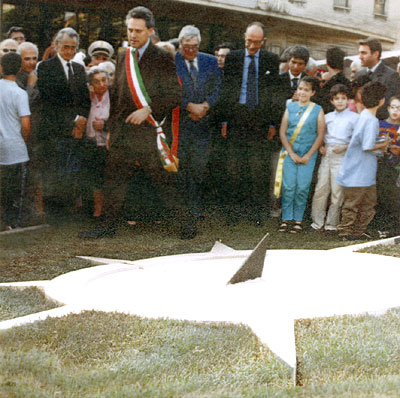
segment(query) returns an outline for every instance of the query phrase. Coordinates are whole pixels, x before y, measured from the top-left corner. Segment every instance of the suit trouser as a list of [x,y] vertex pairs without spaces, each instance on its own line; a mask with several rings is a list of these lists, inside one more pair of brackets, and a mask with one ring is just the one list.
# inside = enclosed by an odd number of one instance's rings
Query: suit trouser
[[179,163],[178,180],[182,195],[189,209],[195,214],[201,213],[201,197],[202,195],[201,188],[204,178],[209,157],[210,137],[209,132],[204,132],[204,137],[195,136],[188,131],[180,132],[179,153]]
[[[336,183],[336,178],[343,160],[345,152],[338,154],[333,152],[334,146],[330,146],[326,146],[327,151],[326,155],[322,157],[321,163],[318,172],[318,180],[313,197],[312,206],[312,227],[318,230],[325,226],[325,230],[336,230],[340,220],[340,213],[344,195],[342,187]],[[330,195],[330,204],[327,212],[327,206],[329,197]]]
[[350,235],[359,236],[363,234],[374,217],[375,213],[375,207],[377,203],[377,197],[376,184],[368,187],[344,187],[344,200],[342,208],[342,217],[340,225],[338,227],[341,235]]
[[293,220],[301,222],[306,208],[310,186],[317,157],[317,153],[314,154],[306,165],[302,164],[295,164],[288,154],[285,158],[283,166],[282,195],[282,220]]
[[154,150],[150,150],[145,153],[139,153],[132,150],[122,142],[112,146],[107,159],[105,171],[104,204],[104,214],[103,221],[107,227],[115,227],[123,206],[128,188],[131,181],[139,171],[139,167],[147,176],[151,181],[168,207],[177,210],[175,214],[180,220],[182,216],[187,216],[187,210],[176,188],[176,174],[165,171],[162,165],[156,149],[154,140]]

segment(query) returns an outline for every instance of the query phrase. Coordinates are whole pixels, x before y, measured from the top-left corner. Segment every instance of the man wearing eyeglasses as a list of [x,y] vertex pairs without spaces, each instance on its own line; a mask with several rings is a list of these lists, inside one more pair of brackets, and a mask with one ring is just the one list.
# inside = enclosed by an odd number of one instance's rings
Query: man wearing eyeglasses
[[201,185],[203,181],[209,157],[211,137],[211,133],[209,125],[209,117],[211,108],[215,105],[220,91],[220,73],[216,57],[199,51],[201,36],[198,27],[187,25],[181,29],[178,39],[180,44],[175,60],[178,75],[182,81],[183,95],[180,112],[179,129],[179,149],[178,156],[180,161],[179,180],[186,203],[195,217],[202,217],[201,200]]
[[0,44],[0,56],[1,56],[9,52],[17,52],[18,46],[18,42],[17,42],[13,39],[4,39]]
[[222,128],[222,136],[227,139],[228,157],[227,165],[230,183],[227,190],[230,194],[230,207],[227,220],[228,224],[236,224],[244,214],[258,225],[262,224],[268,207],[270,168],[270,160],[272,149],[271,142],[276,134],[275,126],[279,123],[279,112],[274,111],[273,100],[277,96],[279,69],[279,59],[277,55],[263,49],[266,39],[264,25],[258,22],[253,22],[247,28],[244,36],[245,42],[245,49],[232,51],[226,57],[220,104],[220,111],[224,116],[225,123]]

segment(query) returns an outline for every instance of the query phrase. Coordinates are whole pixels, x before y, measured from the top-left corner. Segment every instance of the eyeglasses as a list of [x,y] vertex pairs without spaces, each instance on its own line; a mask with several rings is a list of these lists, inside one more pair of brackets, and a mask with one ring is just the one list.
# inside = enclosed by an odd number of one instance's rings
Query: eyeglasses
[[9,52],[12,51],[10,52],[15,52],[18,50],[16,49],[8,49],[6,48],[2,50],[4,54],[5,53]]
[[246,43],[251,45],[252,44],[256,45],[257,46],[261,46],[263,44],[264,40],[255,40],[247,39],[246,37],[245,41]]
[[389,107],[393,110],[395,110],[400,111],[400,106],[389,105],[391,106]]
[[196,51],[199,47],[199,45],[183,45],[182,48],[186,51]]

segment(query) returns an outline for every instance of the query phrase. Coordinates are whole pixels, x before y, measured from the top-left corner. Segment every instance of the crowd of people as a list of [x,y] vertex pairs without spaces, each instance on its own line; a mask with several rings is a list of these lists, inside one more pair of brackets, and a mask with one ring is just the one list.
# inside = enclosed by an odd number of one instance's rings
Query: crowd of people
[[302,233],[304,215],[309,205],[313,231],[337,234],[347,240],[368,238],[367,229],[378,208],[382,215],[383,229],[391,228],[395,234],[399,226],[400,180],[400,76],[381,61],[382,47],[378,39],[370,38],[359,41],[359,62],[352,63],[350,80],[344,74],[344,51],[336,46],[326,51],[326,70],[318,70],[306,46],[294,45],[279,55],[265,50],[266,32],[263,23],[253,21],[244,31],[244,49],[235,49],[231,43],[221,43],[212,55],[199,51],[202,33],[193,25],[183,26],[177,39],[160,42],[152,12],[144,7],[135,7],[126,15],[128,45],[119,49],[114,60],[114,47],[100,39],[90,45],[86,54],[79,50],[79,34],[69,27],[60,30],[40,60],[37,45],[26,41],[22,27],[12,27],[0,45],[1,66],[0,97],[1,229],[7,229],[44,222],[49,208],[62,205],[64,211],[78,212],[89,203],[97,223],[95,227],[78,235],[86,239],[112,237],[122,222],[135,226],[137,221],[122,214],[126,198],[133,202],[143,200],[141,187],[146,186],[145,220],[158,223],[163,218],[172,226],[178,226],[182,240],[196,237],[198,221],[205,217],[205,193],[220,207],[229,225],[237,224],[244,216],[260,227],[268,217],[281,217],[279,233]]

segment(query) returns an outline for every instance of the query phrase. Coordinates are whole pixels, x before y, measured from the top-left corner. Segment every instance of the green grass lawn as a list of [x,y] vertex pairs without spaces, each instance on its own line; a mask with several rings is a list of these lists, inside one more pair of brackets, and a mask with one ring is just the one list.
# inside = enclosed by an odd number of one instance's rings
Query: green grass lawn
[[[247,327],[226,324],[185,322],[159,319],[145,319],[125,314],[92,312],[52,319],[0,332],[0,397],[213,397],[400,397],[400,311],[394,310],[380,317],[368,316],[349,316],[297,321],[295,326],[298,360],[297,387],[293,386],[290,372],[256,337]],[[252,249],[266,232],[271,232],[270,247],[274,249],[284,248],[327,249],[344,245],[338,239],[310,232],[293,236],[276,233],[277,221],[271,222],[261,229],[245,222],[235,227],[225,227],[218,215],[200,225],[198,237],[185,243],[175,234],[169,234],[169,226],[141,226],[135,230],[121,229],[115,239],[104,239],[93,241],[80,241],[76,233],[91,226],[86,220],[63,220],[56,226],[30,232],[0,236],[0,282],[50,279],[63,273],[94,265],[84,260],[76,259],[77,255],[115,258],[136,259],[189,252],[206,252],[219,240],[236,249]],[[38,289],[31,288],[22,290],[2,288],[0,292],[0,319],[7,319],[53,307],[54,303],[46,301]],[[379,247],[369,250],[378,253],[399,256],[400,250],[397,246]]]

